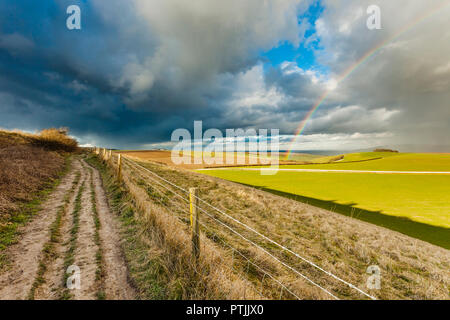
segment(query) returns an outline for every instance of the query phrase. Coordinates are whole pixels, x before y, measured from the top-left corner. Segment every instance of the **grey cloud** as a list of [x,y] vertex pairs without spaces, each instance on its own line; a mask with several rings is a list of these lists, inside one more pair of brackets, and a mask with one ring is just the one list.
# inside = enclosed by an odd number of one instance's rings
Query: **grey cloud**
[[33,41],[27,38],[20,34],[16,33],[11,33],[13,34],[8,34],[0,35],[0,48],[5,49],[14,55],[27,53],[29,50],[33,49],[34,45]]
[[[166,88],[176,93],[188,90],[199,90],[198,87],[209,86],[219,74],[229,73],[234,74],[250,68],[258,61],[259,50],[268,50],[281,41],[289,41],[298,45],[301,36],[297,16],[300,10],[306,10],[299,0],[285,0],[274,2],[263,2],[256,0],[245,1],[235,0],[224,2],[202,0],[194,2],[187,2],[183,0],[153,1],[133,0],[135,15],[128,18],[133,20],[131,26],[124,24],[118,31],[120,40],[126,35],[135,36],[136,23],[145,30],[145,35],[150,45],[146,54],[128,54],[122,62],[121,75],[111,81],[116,87],[127,88],[129,95],[127,100],[128,104],[144,105],[145,100],[150,97],[154,88]],[[95,5],[108,18],[113,5],[121,6],[121,2],[116,0],[112,2],[96,1]],[[138,34],[144,33],[141,29]]]
[[399,115],[400,111],[391,111],[384,109],[368,109],[358,106],[353,106],[341,107],[339,106],[324,113],[311,120],[308,128],[308,132],[335,133],[352,133],[356,132],[361,133],[373,133],[389,131],[393,120]]
[[[450,53],[450,6],[445,7],[426,19],[419,19],[445,1],[435,0],[426,2],[417,0],[411,1],[331,1],[323,1],[326,8],[320,20],[319,35],[325,54],[318,52],[320,60],[330,67],[336,77],[377,46],[394,35],[399,34],[395,39],[383,46],[353,71],[350,76],[340,83],[336,91],[337,100],[329,99],[330,106],[336,104],[358,105],[370,110],[398,111],[399,115],[392,118],[388,126],[379,127],[393,133],[399,142],[431,143],[437,140],[444,141],[450,136],[449,117],[450,103],[450,74],[447,70],[448,60]],[[366,16],[365,9],[371,4],[380,5],[383,29],[371,31],[366,28]],[[359,130],[360,125],[357,117],[353,117],[354,130]],[[401,29],[407,31],[400,34]],[[373,117],[374,122],[379,121]],[[365,121],[363,116],[360,121]]]
[[[269,49],[281,41],[299,42],[301,37],[296,13],[307,8],[298,0],[285,0],[263,4],[259,1],[202,2],[194,3],[183,1],[103,1],[95,0],[87,4],[75,1],[82,7],[83,30],[71,32],[64,27],[65,7],[71,1],[15,6],[5,3],[0,5],[0,22],[5,29],[12,11],[23,18],[21,31],[2,36],[0,52],[0,90],[2,94],[1,111],[7,115],[2,118],[0,125],[4,127],[22,127],[30,129],[62,125],[70,126],[75,134],[84,141],[96,139],[100,144],[109,141],[115,147],[123,146],[131,140],[137,145],[147,142],[167,139],[174,128],[191,126],[194,119],[204,119],[208,126],[222,125],[228,128],[234,124],[223,117],[229,106],[228,99],[235,90],[237,74],[250,70],[259,61],[259,50]],[[11,55],[11,49],[28,51],[29,56],[15,60]],[[32,50],[25,34],[32,34],[36,44]]]
[[[190,129],[194,120],[204,120],[204,126],[222,129],[240,127],[279,128],[283,134],[292,134],[318,99],[327,89],[327,77],[336,78],[378,44],[393,35],[415,17],[441,1],[401,0],[396,1],[324,0],[325,9],[317,25],[317,33],[305,39],[306,22],[298,23],[297,14],[304,12],[312,1],[286,0],[262,2],[258,0],[209,1],[162,0],[154,1],[93,0],[88,3],[79,2],[84,13],[83,28],[80,32],[70,32],[57,25],[63,21],[47,18],[49,27],[33,31],[42,17],[30,10],[22,23],[29,28],[0,34],[0,109],[2,113],[1,126],[37,129],[47,126],[69,125],[82,141],[109,145],[113,147],[138,147],[148,143],[168,140],[173,129],[183,127]],[[449,139],[450,66],[450,22],[447,9],[403,35],[378,51],[331,91],[305,129],[306,134],[343,134],[364,133],[363,137],[374,137],[378,134],[393,132],[397,139],[416,139],[423,142]],[[259,52],[278,46],[284,40],[296,45],[303,41],[305,45],[318,44],[317,59],[330,69],[329,75],[310,70],[300,70],[293,64],[263,68]],[[382,11],[383,31],[367,31],[365,10],[369,4],[380,4]],[[50,17],[59,16],[67,2],[62,1],[46,11]],[[2,33],[5,29],[7,14],[0,12]]]

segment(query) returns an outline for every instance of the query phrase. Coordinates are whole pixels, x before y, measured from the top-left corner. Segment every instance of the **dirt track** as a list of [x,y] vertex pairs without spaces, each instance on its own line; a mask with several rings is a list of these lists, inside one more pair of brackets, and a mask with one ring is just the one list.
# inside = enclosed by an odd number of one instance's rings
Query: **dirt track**
[[[44,204],[38,215],[21,230],[21,237],[18,243],[10,247],[6,252],[10,262],[7,268],[0,273],[0,299],[96,299],[100,296],[107,299],[135,299],[135,292],[127,279],[127,266],[120,247],[120,237],[118,223],[108,205],[99,172],[80,159],[75,159],[69,172]],[[80,289],[66,289],[65,273],[68,261],[80,268]],[[78,216],[78,227],[74,229],[74,224]],[[58,216],[60,217],[60,223],[56,224]],[[97,258],[101,252],[101,259]]]

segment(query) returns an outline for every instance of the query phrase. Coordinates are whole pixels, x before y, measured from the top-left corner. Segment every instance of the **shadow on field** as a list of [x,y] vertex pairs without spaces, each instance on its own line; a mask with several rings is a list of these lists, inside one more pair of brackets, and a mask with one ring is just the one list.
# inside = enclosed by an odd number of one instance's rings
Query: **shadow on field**
[[301,202],[335,212],[364,221],[393,230],[450,250],[450,229],[448,228],[434,226],[414,221],[405,217],[398,217],[384,214],[379,211],[371,211],[358,208],[355,207],[356,203],[352,203],[347,205],[340,204],[333,201],[320,200],[275,190],[264,187],[258,187],[241,183],[243,185],[258,189]]

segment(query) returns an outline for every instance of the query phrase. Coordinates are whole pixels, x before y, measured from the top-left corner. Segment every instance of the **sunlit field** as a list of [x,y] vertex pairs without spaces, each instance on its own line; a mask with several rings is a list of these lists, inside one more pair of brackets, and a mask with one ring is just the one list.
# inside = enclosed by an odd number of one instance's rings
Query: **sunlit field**
[[[379,170],[408,171],[450,171],[450,154],[400,153],[388,153],[366,152],[364,153],[360,153],[344,155],[343,159],[334,163],[303,165],[298,166],[294,165],[287,167],[281,166],[280,168],[316,169],[347,170]],[[312,162],[317,163],[320,158]]]
[[[394,174],[331,172],[309,172],[281,171],[272,176],[261,175],[258,170],[250,171],[235,169],[201,171],[202,173],[228,180],[260,188],[333,210],[397,230],[430,241],[438,240],[440,244],[448,247],[450,243],[449,237],[450,219],[450,174]],[[390,154],[380,159],[361,162],[342,162],[331,164],[280,166],[281,169],[296,169],[364,170],[421,171],[450,171],[450,154]],[[378,158],[383,155],[366,153],[345,156],[344,159]],[[388,217],[405,218],[411,222],[405,230],[401,225],[406,219],[393,220]],[[437,227],[437,229],[423,229],[422,225]],[[423,232],[436,233],[427,235]],[[443,239],[438,239],[437,234]]]
[[[287,161],[283,153],[273,155],[254,152],[212,152],[208,153],[204,152],[191,152],[187,153],[179,152],[179,157],[186,157],[186,161],[178,164],[173,162],[172,152],[167,150],[124,150],[119,153],[143,160],[148,160],[164,164],[190,169],[221,167],[233,167],[245,165],[249,165],[256,166],[269,163],[272,161],[277,161],[282,165],[290,165],[310,163],[322,163],[332,161],[337,157],[328,157],[306,154],[293,154]],[[221,159],[221,163],[212,163],[213,158]],[[211,159],[211,163],[204,161],[207,157]],[[200,163],[196,163],[196,157],[201,159]],[[229,160],[230,156],[232,160]]]

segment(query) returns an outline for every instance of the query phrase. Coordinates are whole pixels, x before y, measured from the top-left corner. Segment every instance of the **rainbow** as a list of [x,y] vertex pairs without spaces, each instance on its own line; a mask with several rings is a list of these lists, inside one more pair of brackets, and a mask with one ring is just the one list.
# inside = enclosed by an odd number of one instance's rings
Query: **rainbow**
[[[450,4],[450,1],[447,0],[436,7],[429,10],[406,25],[389,38],[383,41],[368,52],[356,62],[343,72],[336,80],[337,85],[343,81],[348,77],[360,66],[386,46],[425,20],[438,13],[443,9]],[[286,153],[285,160],[287,160],[291,154],[293,149],[293,146],[297,139],[303,132],[308,121],[313,115],[318,108],[322,105],[325,100],[334,89],[334,88],[325,91],[319,98],[314,105],[308,112],[300,123],[290,143],[290,147]]]

